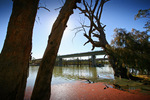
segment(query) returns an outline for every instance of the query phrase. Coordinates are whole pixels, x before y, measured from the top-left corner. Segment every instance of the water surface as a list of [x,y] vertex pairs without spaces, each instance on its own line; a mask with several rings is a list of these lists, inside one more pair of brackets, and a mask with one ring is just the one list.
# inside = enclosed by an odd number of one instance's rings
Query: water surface
[[[96,67],[80,66],[82,67],[73,66],[61,67],[55,66],[53,71],[52,84],[57,84],[68,83],[73,82],[79,80],[81,79],[79,78],[85,78],[93,80],[94,78],[96,82],[96,79],[102,80],[105,79],[112,79],[113,81],[114,77],[114,74],[113,69],[107,65],[103,66],[105,67]],[[37,73],[39,66],[30,66],[29,71],[29,76],[27,82],[27,86],[34,86],[35,81]]]
[[[122,79],[115,77],[114,78],[114,73],[112,68],[108,65],[104,65],[103,67],[97,67],[81,66],[82,67],[73,66],[61,67],[55,66],[53,71],[52,84],[52,85],[56,84],[69,83],[81,80],[84,78],[89,79],[92,83],[95,82],[105,82],[107,84],[118,84],[120,85],[122,89],[126,89],[127,91],[139,89],[143,92],[149,93],[150,95],[150,86],[148,85],[143,85],[143,83],[139,82],[131,81],[133,80]],[[29,71],[29,76],[27,82],[27,86],[33,87],[35,82],[36,77],[39,66],[30,66]],[[84,81],[87,82],[88,84],[88,81]]]

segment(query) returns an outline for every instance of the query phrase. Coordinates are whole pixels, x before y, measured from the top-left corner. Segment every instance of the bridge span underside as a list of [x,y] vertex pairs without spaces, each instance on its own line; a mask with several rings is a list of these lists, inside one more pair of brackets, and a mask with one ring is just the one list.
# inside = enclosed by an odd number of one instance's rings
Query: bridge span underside
[[[96,59],[96,56],[99,55],[105,55],[107,54],[103,51],[92,51],[94,52],[89,52],[79,53],[73,54],[63,55],[57,56],[56,64],[57,66],[70,65],[78,65],[76,66],[81,65],[86,65],[93,66],[91,67],[97,66],[98,62],[97,64],[97,60],[102,60],[100,61],[104,60],[108,60],[108,58],[102,58]],[[78,58],[82,58],[80,57],[91,57],[91,58],[86,60],[80,59]],[[62,60],[65,58],[76,58],[78,59],[71,60]]]

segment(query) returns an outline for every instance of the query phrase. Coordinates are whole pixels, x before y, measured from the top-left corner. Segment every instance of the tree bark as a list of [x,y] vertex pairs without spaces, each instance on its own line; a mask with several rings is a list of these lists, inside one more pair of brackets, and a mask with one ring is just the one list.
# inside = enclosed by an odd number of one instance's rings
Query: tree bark
[[39,0],[13,0],[13,7],[11,16],[9,22],[7,31],[7,35],[5,41],[2,51],[0,55],[0,100],[23,100],[25,91],[26,84],[28,73],[29,64],[29,60],[32,44],[32,33],[38,6]]
[[[89,19],[90,25],[91,26],[85,25],[81,23],[82,26],[81,27],[84,32],[84,35],[88,40],[84,45],[88,43],[91,43],[93,47],[92,49],[93,51],[95,47],[99,47],[103,48],[103,49],[106,53],[108,56],[108,57],[110,64],[112,67],[115,73],[114,75],[116,76],[127,77],[128,77],[128,70],[126,68],[120,67],[120,68],[115,64],[117,61],[114,55],[116,55],[111,51],[111,47],[107,41],[106,38],[105,34],[104,29],[106,26],[107,25],[103,25],[100,20],[101,18],[102,13],[104,4],[110,0],[95,0],[95,2],[92,2],[92,0],[88,2],[85,0],[83,0],[83,6],[84,6],[83,8],[79,7],[78,8],[81,12],[82,13]],[[94,37],[98,38],[98,41],[94,41],[94,40],[93,36]],[[89,28],[88,33],[85,28]]]
[[108,55],[108,59],[110,64],[114,71],[114,76],[120,77],[123,78],[129,78],[129,76],[128,73],[129,75],[127,68],[125,68],[117,64],[118,62],[115,56],[114,57],[115,53],[113,53],[111,46],[109,44],[105,44],[107,45],[103,48],[107,55]]
[[81,2],[81,0],[66,0],[66,1],[59,14],[54,24],[53,25],[51,33],[49,37],[48,44],[46,48],[45,52],[40,65],[36,80],[35,84],[31,98],[33,100],[49,100],[51,92],[51,82],[52,74],[55,62],[57,55],[57,54],[59,47],[63,34],[64,31],[67,26],[67,22],[71,14],[73,14],[73,9],[77,8],[76,7],[76,3],[79,2]]

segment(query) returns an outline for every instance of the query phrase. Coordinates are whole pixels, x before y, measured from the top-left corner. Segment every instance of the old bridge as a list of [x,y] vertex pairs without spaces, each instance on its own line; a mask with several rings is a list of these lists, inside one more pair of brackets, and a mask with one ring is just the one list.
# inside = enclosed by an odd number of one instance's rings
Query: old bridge
[[[63,66],[64,64],[62,63],[66,62],[68,64],[66,65],[71,65],[69,62],[74,63],[73,65],[81,65],[81,63],[84,63],[82,62],[86,61],[86,65],[93,66],[91,67],[96,66],[96,60],[102,60],[100,61],[104,60],[108,60],[108,58],[102,58],[104,57],[98,58],[95,57],[101,55],[106,55],[104,51],[92,51],[94,52],[90,52],[78,53],[73,54],[61,55],[57,56],[56,64],[54,65],[59,66]],[[32,64],[30,65],[40,65],[41,59],[34,59],[36,60],[32,60]],[[91,58],[87,60],[83,60],[79,59],[77,58],[82,58],[80,57],[89,57]],[[78,59],[72,60],[62,60],[65,58],[76,58]],[[88,61],[88,65],[87,63]]]
[[[61,55],[57,56],[58,64],[58,66],[62,66],[63,58],[67,58],[80,57],[89,57],[90,55],[91,59],[91,66],[96,66],[96,55],[103,55],[107,54],[103,51],[92,51],[94,52],[90,52],[78,53],[65,55]],[[108,60],[108,58],[101,58],[98,60]]]

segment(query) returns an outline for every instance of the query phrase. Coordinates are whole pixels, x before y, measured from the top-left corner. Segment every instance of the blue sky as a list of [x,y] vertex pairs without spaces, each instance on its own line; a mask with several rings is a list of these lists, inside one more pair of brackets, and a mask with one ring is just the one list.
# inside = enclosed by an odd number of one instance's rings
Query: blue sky
[[[134,16],[138,13],[138,10],[142,9],[146,9],[150,8],[150,0],[111,0],[105,4],[101,20],[103,24],[107,25],[106,26],[105,30],[107,39],[110,43],[113,38],[114,30],[116,28],[124,28],[128,31],[131,31],[132,28],[134,28],[142,31],[143,29],[144,24],[146,21],[146,19],[142,19],[134,20]],[[54,22],[58,15],[59,11],[54,9],[61,7],[63,5],[61,1],[62,0],[41,0],[40,2],[40,6],[45,6],[50,9],[50,12],[44,9],[39,9],[37,15],[33,31],[33,48],[32,46],[33,57],[37,58],[41,58],[42,57],[44,52],[47,45],[47,43],[48,37],[51,31],[51,28]],[[78,33],[74,39],[75,31],[71,31],[76,27],[79,26],[79,22],[84,19],[87,23],[89,21],[86,19],[81,15],[80,15],[78,10],[74,10],[74,14],[72,15],[71,16],[67,24],[68,26],[65,31],[63,37],[58,54],[59,55],[69,54],[74,53],[86,52],[91,51],[91,47],[90,43],[85,46],[82,45],[88,40],[83,36],[83,32]],[[12,0],[1,0],[0,3],[0,53],[5,39],[8,23],[11,13],[12,9]],[[96,48],[95,50],[101,50],[100,48]]]

